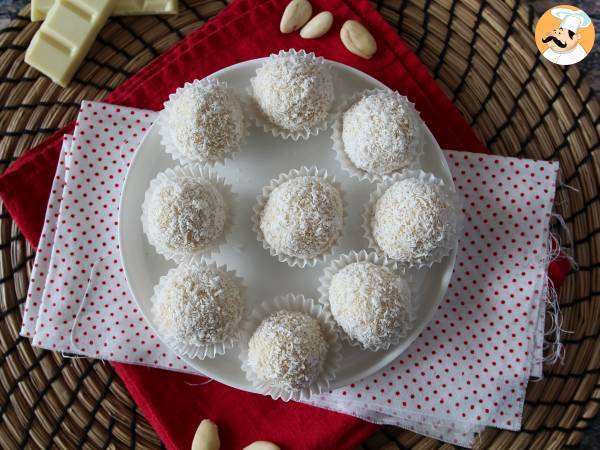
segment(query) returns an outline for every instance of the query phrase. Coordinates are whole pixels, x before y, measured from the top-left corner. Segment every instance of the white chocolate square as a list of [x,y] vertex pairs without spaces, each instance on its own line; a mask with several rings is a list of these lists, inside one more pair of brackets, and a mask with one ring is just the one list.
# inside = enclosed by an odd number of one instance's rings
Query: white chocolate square
[[[140,15],[165,14],[177,14],[177,0],[116,0],[114,8],[111,14],[117,16]],[[44,20],[48,12],[56,0],[31,0],[31,21],[37,21]]]
[[58,84],[64,87],[68,84],[92,45],[98,33],[106,21],[115,4],[115,0],[55,0],[53,5],[49,11],[45,21],[33,38],[25,54],[25,62],[49,77]]

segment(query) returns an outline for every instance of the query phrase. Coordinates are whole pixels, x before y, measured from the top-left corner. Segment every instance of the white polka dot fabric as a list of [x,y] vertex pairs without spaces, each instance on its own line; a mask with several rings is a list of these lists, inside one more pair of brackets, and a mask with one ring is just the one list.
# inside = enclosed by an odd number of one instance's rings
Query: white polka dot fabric
[[145,133],[156,117],[156,112],[83,101],[73,136],[65,138],[53,185],[31,278],[21,334],[31,338],[33,345],[53,350],[122,362],[128,362],[186,371],[191,370],[156,337],[143,319],[128,291],[127,283],[120,263],[117,240],[119,199],[128,164]]
[[65,159],[69,156],[72,141],[71,136],[64,136],[56,172],[54,177],[42,231],[30,279],[28,295],[23,314],[22,328],[20,334],[26,337],[34,337],[39,312],[42,301],[54,240],[59,214],[59,209],[62,198],[62,193],[66,177]]
[[[375,375],[344,388],[312,398],[309,403],[357,416],[373,422],[392,424],[456,444],[470,447],[477,432],[488,426],[518,430],[528,378],[542,375],[543,322],[545,307],[549,225],[559,164],[460,152],[444,152],[464,202],[465,226],[450,287],[432,322],[406,352],[390,366]],[[185,371],[191,371],[154,335],[144,321],[128,290],[119,256],[117,240],[119,196],[129,161],[157,113],[84,101],[72,139],[65,137],[31,278],[21,334],[31,338],[35,346],[86,356]]]
[[476,435],[487,425],[517,431],[520,427],[524,397],[529,377],[541,376],[544,315],[547,284],[546,278],[549,226],[559,163],[523,160],[470,153],[445,151],[458,190],[462,196],[466,222],[451,283],[444,299],[432,321],[406,352],[394,363],[374,376],[338,390],[311,399],[311,404],[345,412],[377,423],[392,424],[462,446],[471,446]]

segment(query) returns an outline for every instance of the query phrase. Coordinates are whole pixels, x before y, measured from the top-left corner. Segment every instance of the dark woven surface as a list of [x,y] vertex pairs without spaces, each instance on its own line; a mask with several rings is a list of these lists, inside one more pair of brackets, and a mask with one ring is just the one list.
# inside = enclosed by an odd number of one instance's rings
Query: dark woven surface
[[[564,216],[575,240],[573,251],[582,269],[568,278],[559,293],[565,316],[564,327],[576,332],[564,336],[566,347],[564,364],[545,368],[545,381],[529,384],[522,431],[517,433],[489,429],[480,437],[479,447],[504,448],[557,448],[577,445],[599,406],[600,336],[600,208],[597,201],[600,168],[598,103],[577,68],[564,69],[547,63],[535,49],[532,33],[536,18],[532,9],[519,2],[462,0],[382,0],[374,3],[424,62],[484,142],[495,153],[561,161],[562,178],[577,190],[559,188],[556,210]],[[108,364],[92,360],[73,360],[54,353],[33,349],[18,333],[33,253],[4,209],[0,215],[0,448],[135,448],[159,448],[159,442]],[[28,23],[26,8],[0,35],[0,172],[10,165],[19,155],[74,117],[81,99],[101,99],[130,75],[201,24],[223,6],[222,1],[180,0],[180,13],[177,17],[111,18],[70,86],[63,90],[23,64],[23,53],[38,25]],[[364,448],[441,448],[441,443],[397,428],[387,427],[364,444]]]

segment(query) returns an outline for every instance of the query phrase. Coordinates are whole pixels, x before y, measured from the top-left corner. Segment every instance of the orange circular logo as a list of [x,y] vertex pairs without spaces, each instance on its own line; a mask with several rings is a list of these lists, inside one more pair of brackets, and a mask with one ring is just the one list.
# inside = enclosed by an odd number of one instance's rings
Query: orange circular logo
[[549,9],[541,16],[536,26],[535,35],[536,46],[545,58],[553,63],[561,65],[571,65],[579,62],[590,53],[594,44],[595,34],[594,24],[588,15],[581,9],[568,5],[560,5]]

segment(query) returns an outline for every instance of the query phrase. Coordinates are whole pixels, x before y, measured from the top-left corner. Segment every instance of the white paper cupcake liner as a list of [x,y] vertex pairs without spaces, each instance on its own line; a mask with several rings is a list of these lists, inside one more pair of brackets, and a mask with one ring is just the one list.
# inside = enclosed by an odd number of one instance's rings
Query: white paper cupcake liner
[[[142,206],[142,214],[141,218],[143,231],[149,242],[159,254],[178,263],[199,262],[209,257],[221,246],[226,243],[234,226],[235,195],[231,190],[231,186],[225,183],[224,178],[217,174],[215,170],[196,163],[188,165],[169,168],[157,175],[151,182],[146,192]],[[150,199],[161,184],[171,180],[179,180],[183,178],[202,179],[209,181],[221,195],[224,201],[226,217],[223,232],[220,238],[208,246],[193,252],[179,252],[166,248],[152,238],[149,232],[149,226],[148,207]]]
[[[220,342],[204,345],[197,345],[187,344],[179,341],[172,331],[168,329],[164,323],[160,320],[158,308],[158,299],[162,294],[165,281],[169,275],[177,269],[173,267],[167,274],[161,277],[158,283],[154,288],[153,294],[150,300],[153,319],[156,325],[161,338],[166,344],[170,348],[178,355],[201,359],[211,359],[223,354],[230,349],[239,341],[241,333],[240,334],[239,325],[236,334]],[[229,271],[226,266],[217,266],[215,263],[207,264],[203,262],[192,262],[188,265],[193,268],[218,270],[227,274],[238,287],[242,301],[242,314],[240,324],[244,321],[246,290],[242,279],[238,277],[235,271]]]
[[[281,128],[271,122],[263,113],[254,100],[254,92],[253,88],[256,77],[256,75],[250,79],[250,86],[247,90],[248,96],[247,107],[249,108],[248,113],[249,117],[253,117],[255,125],[266,133],[270,133],[275,137],[280,137],[284,139],[291,139],[295,141],[302,139],[306,140],[313,136],[317,135],[328,128],[333,118],[333,106],[323,121],[314,127],[303,127],[303,130],[292,131]],[[287,51],[282,50],[277,54],[270,54],[269,59],[285,56],[293,56],[299,59],[314,61],[326,66],[327,62],[324,58],[318,57],[313,53],[307,53],[303,50],[296,51],[294,48]],[[333,72],[327,66],[326,68],[331,74],[333,80],[334,90],[334,98],[332,105],[335,101],[335,77]]]
[[364,236],[368,241],[369,248],[374,249],[380,256],[387,256],[374,239],[371,228],[371,219],[374,206],[388,188],[398,181],[411,178],[415,178],[430,184],[440,186],[454,213],[454,222],[448,230],[448,236],[426,259],[410,262],[398,261],[398,267],[403,270],[414,269],[419,270],[425,268],[430,268],[433,264],[438,263],[445,257],[451,254],[456,246],[462,230],[463,222],[462,203],[459,195],[445,184],[443,180],[421,170],[415,171],[410,170],[395,174],[379,183],[375,191],[371,193],[370,198],[364,210],[362,217],[362,227]]
[[415,116],[419,120],[413,121],[413,131],[418,138],[415,142],[411,149],[414,156],[413,160],[404,167],[391,173],[382,175],[368,172],[355,166],[345,150],[342,137],[343,125],[343,118],[344,114],[348,109],[362,98],[374,94],[390,92],[397,96],[402,96],[398,92],[387,89],[371,89],[356,93],[341,105],[335,112],[332,124],[332,135],[333,147],[338,161],[343,170],[360,181],[378,182],[390,178],[395,174],[408,170],[416,170],[420,169],[420,160],[424,152],[425,126],[420,116],[419,112],[415,109],[414,104],[409,102],[410,107]]
[[[372,351],[386,350],[393,346],[397,345],[401,340],[405,338],[412,329],[413,323],[416,317],[416,299],[418,295],[418,290],[417,286],[410,277],[402,269],[398,267],[397,263],[385,256],[372,252],[362,250],[359,252],[352,251],[341,255],[330,263],[325,269],[322,276],[319,279],[319,284],[318,291],[320,295],[319,301],[332,316],[341,339],[349,345]],[[329,299],[329,291],[333,276],[345,267],[356,262],[369,262],[386,268],[393,272],[402,282],[406,283],[410,292],[410,300],[408,305],[408,315],[406,323],[403,323],[401,327],[402,331],[391,340],[383,345],[377,346],[365,346],[357,340],[349,336],[337,322],[331,311],[331,305]]]
[[220,163],[225,164],[227,160],[232,160],[238,156],[241,149],[245,144],[249,135],[249,123],[247,117],[247,109],[243,96],[238,94],[231,89],[227,89],[237,98],[242,111],[243,125],[243,133],[238,145],[230,149],[224,154],[222,158],[209,159],[199,158],[192,158],[188,155],[183,153],[179,150],[179,146],[172,135],[170,130],[166,124],[166,116],[169,105],[185,93],[185,88],[197,84],[204,86],[222,86],[227,88],[227,84],[215,78],[207,77],[206,78],[185,83],[182,87],[177,88],[175,92],[169,95],[169,100],[163,104],[163,109],[159,112],[157,120],[158,130],[160,141],[165,150],[173,159],[185,164],[201,163],[210,166]]
[[[347,209],[347,205],[344,193],[340,184],[336,182],[335,178],[328,174],[327,170],[314,167],[308,168],[304,166],[299,169],[294,169],[287,173],[280,174],[278,178],[272,180],[268,186],[263,187],[261,194],[258,195],[257,202],[253,208],[252,223],[253,231],[256,233],[257,239],[262,245],[265,250],[269,251],[270,255],[278,258],[279,261],[287,263],[291,267],[313,267],[319,262],[324,262],[328,256],[332,254],[338,245],[346,223]],[[261,215],[265,207],[270,195],[275,188],[292,179],[304,176],[319,177],[331,184],[339,191],[342,201],[343,210],[342,225],[338,231],[331,246],[328,251],[316,257],[310,258],[302,258],[281,253],[269,245],[266,241],[260,228]]]
[[[312,299],[306,298],[302,295],[286,294],[264,302],[254,309],[242,325],[240,358],[242,362],[242,369],[245,373],[247,378],[257,390],[276,399],[301,401],[307,399],[312,395],[316,395],[328,390],[331,382],[335,377],[341,361],[341,344],[338,338],[336,324],[328,311]],[[289,390],[259,379],[248,365],[248,344],[252,335],[265,318],[280,310],[284,310],[308,314],[320,323],[323,334],[329,345],[328,353],[319,377],[309,386],[300,390]]]

